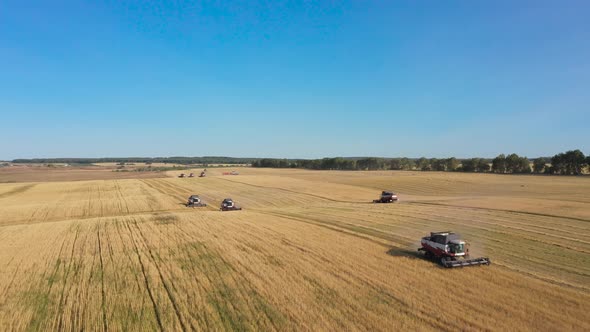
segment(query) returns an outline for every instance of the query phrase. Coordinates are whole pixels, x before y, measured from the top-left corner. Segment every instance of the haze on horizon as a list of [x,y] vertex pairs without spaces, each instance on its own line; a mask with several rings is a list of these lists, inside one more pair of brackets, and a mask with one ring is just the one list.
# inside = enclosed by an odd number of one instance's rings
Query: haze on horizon
[[501,153],[516,153],[530,157],[547,156],[574,148],[589,154],[590,92],[590,3],[584,1],[552,2],[547,1],[443,2],[373,2],[280,4],[275,2],[219,3],[112,1],[101,3],[63,3],[4,1],[0,5],[0,160],[45,157],[205,156],[315,158],[336,156],[429,157],[493,157]]

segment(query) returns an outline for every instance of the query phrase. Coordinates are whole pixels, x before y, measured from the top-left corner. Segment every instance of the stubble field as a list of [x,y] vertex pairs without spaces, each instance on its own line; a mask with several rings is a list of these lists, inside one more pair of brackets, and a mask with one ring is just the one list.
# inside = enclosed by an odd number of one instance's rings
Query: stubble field
[[[14,183],[0,184],[0,323],[4,330],[296,330],[590,330],[590,187],[590,178],[410,172],[346,172],[260,169],[241,168],[238,176],[222,176],[223,169],[209,169],[207,178],[179,178],[171,171],[166,178]],[[447,270],[421,258],[416,251],[421,236],[440,230],[458,231],[471,245],[472,255],[484,255],[492,259],[492,266]],[[395,204],[370,204],[383,189],[394,189],[402,200]],[[190,209],[182,205],[190,194],[199,194],[210,207]],[[224,197],[232,197],[244,211],[219,212],[217,207]]]

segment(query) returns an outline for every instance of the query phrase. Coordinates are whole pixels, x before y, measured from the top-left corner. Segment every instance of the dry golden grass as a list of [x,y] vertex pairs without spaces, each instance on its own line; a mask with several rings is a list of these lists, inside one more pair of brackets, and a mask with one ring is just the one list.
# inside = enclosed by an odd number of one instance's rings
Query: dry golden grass
[[[297,170],[268,170],[243,168],[238,176],[223,176],[224,169],[209,169],[207,178],[175,178],[176,172],[168,172],[170,178],[0,184],[0,325],[5,330],[363,330],[589,330],[590,287],[590,178],[398,172],[320,172]],[[492,258],[493,266],[448,270],[420,258],[415,251],[420,237],[433,230],[456,230],[471,242],[472,251]],[[395,189],[403,200],[398,204],[368,204],[383,189]],[[216,207],[224,197],[232,197],[245,211],[221,213]],[[199,194],[211,206],[189,210],[182,205],[189,194]]]

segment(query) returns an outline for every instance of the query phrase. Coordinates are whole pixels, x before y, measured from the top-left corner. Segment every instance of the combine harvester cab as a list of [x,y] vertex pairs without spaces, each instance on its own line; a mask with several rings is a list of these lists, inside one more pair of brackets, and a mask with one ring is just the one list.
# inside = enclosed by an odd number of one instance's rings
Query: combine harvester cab
[[398,197],[397,194],[391,191],[382,191],[381,195],[379,199],[373,200],[373,203],[393,203],[398,201]]
[[208,205],[204,203],[203,203],[198,195],[191,195],[188,199],[188,201],[186,205],[188,207],[204,207]]
[[233,201],[231,198],[227,198],[222,201],[220,209],[222,211],[229,211],[242,210],[242,208],[237,206]]
[[424,251],[426,258],[439,260],[443,267],[448,268],[482,265],[490,265],[491,263],[490,258],[484,257],[470,259],[468,250],[465,241],[462,240],[458,234],[449,231],[447,232],[432,232],[430,236],[423,237],[421,241],[421,248],[417,249],[420,251]]

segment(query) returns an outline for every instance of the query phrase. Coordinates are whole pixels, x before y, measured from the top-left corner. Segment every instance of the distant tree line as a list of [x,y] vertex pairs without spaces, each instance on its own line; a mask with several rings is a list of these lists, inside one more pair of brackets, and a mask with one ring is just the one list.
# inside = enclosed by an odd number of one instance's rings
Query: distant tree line
[[127,163],[144,163],[148,165],[152,163],[165,163],[186,165],[193,164],[250,164],[254,167],[283,168],[298,168],[318,170],[408,170],[431,171],[453,171],[507,174],[526,174],[530,173],[564,175],[577,175],[582,174],[584,169],[590,165],[590,156],[586,156],[579,150],[572,150],[564,153],[560,153],[550,158],[542,157],[531,160],[513,153],[508,155],[501,154],[493,159],[479,158],[458,159],[454,157],[448,158],[427,158],[423,157],[415,159],[408,158],[342,157],[317,159],[309,159],[239,158],[210,156],[198,157],[114,158],[53,158],[31,159],[14,159],[13,163],[34,163],[49,164],[53,163],[86,164],[114,162],[123,165]]
[[405,158],[345,158],[341,157],[317,159],[275,159],[269,158],[259,159],[252,162],[252,167],[287,168],[298,168],[320,170],[405,170],[477,172],[482,173],[491,172],[501,174],[524,174],[535,173],[539,174],[576,175],[582,174],[582,170],[590,165],[590,156],[586,157],[579,149],[558,154],[551,158],[537,158],[532,160],[532,169],[530,159],[513,153],[508,155],[501,154],[493,159],[481,158],[458,159],[454,157],[441,159],[421,157],[417,159]]
[[16,163],[44,163],[42,164],[55,163],[82,164],[107,163],[111,163],[111,162],[123,164],[128,163],[160,163],[183,164],[249,164],[258,159],[255,158],[237,158],[227,157],[206,156],[202,157],[166,157],[144,158],[140,157],[118,158],[48,158],[26,159],[16,159],[11,162]]

